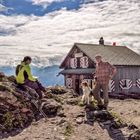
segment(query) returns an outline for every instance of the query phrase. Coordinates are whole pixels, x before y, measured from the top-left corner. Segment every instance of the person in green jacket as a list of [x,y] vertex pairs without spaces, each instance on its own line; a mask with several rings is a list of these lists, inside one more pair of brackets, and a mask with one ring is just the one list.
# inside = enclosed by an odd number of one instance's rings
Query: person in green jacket
[[22,64],[17,65],[16,70],[16,80],[17,84],[21,85],[25,85],[35,90],[38,94],[40,99],[42,98],[42,91],[45,92],[45,89],[42,85],[37,79],[37,78],[32,75],[30,65],[32,61],[31,57],[30,56],[26,56],[21,63]]

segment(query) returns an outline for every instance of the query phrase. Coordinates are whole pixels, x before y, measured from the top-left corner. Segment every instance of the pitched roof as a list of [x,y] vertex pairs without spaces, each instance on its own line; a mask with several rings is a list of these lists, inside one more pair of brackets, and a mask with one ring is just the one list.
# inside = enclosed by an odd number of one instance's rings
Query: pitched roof
[[114,65],[140,65],[140,55],[136,53],[130,49],[124,46],[120,46],[104,45],[90,44],[86,44],[76,43],[74,44],[81,50],[94,61],[95,60],[95,56],[99,54],[102,56],[103,60],[108,62]]
[[95,70],[94,68],[88,68],[84,69],[67,69],[60,72],[59,74],[92,74],[96,71]]
[[95,56],[97,55],[101,55],[104,61],[106,61],[114,65],[119,65],[124,66],[122,65],[129,66],[140,66],[140,55],[130,49],[125,46],[118,46],[106,45],[90,44],[79,43],[75,43],[71,50],[70,50],[68,54],[62,63],[61,62],[60,68],[63,68],[64,66],[64,64],[68,57],[73,51],[72,50],[76,47],[77,47],[84,53],[93,61],[95,61]]

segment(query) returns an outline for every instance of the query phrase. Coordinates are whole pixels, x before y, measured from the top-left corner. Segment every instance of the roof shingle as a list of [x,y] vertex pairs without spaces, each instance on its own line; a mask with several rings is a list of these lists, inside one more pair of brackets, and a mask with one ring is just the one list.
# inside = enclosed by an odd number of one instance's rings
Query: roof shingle
[[95,60],[95,56],[98,54],[100,54],[102,56],[103,60],[108,62],[114,65],[135,65],[140,66],[140,55],[136,53],[128,48],[124,46],[119,46],[103,45],[89,44],[75,43],[76,46],[88,56],[94,61]]

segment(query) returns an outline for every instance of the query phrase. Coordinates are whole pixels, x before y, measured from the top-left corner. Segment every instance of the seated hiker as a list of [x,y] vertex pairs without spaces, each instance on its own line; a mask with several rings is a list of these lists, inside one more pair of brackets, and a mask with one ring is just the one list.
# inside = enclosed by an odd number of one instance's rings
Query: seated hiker
[[[116,68],[112,65],[107,62],[103,62],[102,59],[103,58],[99,55],[98,55],[95,57],[96,61],[96,71],[95,75],[97,80],[96,81],[96,85],[94,90],[93,91],[94,96],[98,103],[98,107],[101,109],[107,109],[109,101],[108,93],[109,85],[109,80],[111,80],[114,76],[116,73]],[[103,96],[104,102],[102,102],[100,95],[100,91],[102,90],[103,92]]]
[[82,82],[82,89],[83,91],[82,102],[86,102],[84,103],[89,104],[90,100],[90,97],[91,89],[86,81]]
[[46,92],[45,91],[45,89],[37,79],[36,77],[32,77],[34,76],[32,75],[30,65],[32,60],[31,57],[27,56],[26,56],[21,63],[22,64],[19,64],[16,68],[16,80],[17,84],[21,85],[25,85],[35,90],[38,94],[40,99],[42,98],[42,91]]

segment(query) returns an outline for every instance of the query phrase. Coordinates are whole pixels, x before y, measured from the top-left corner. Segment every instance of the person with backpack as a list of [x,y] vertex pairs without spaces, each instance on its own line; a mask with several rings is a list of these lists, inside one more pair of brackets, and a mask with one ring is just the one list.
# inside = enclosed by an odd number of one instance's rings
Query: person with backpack
[[16,70],[16,81],[18,85],[25,85],[35,90],[38,94],[40,99],[42,98],[42,91],[44,92],[46,91],[44,87],[42,85],[37,79],[37,78],[32,75],[30,64],[31,64],[32,60],[30,56],[26,56],[21,63],[22,64],[17,65]]

